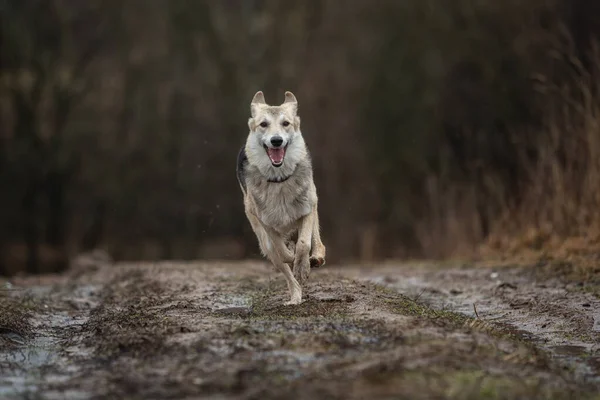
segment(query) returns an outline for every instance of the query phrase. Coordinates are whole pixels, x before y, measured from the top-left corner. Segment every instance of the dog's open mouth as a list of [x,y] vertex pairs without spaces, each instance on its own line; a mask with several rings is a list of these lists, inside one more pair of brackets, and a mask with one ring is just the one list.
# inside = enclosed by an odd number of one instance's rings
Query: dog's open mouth
[[272,148],[265,146],[265,147],[267,154],[271,161],[273,166],[278,167],[282,165],[284,160],[285,155],[287,146],[279,148]]

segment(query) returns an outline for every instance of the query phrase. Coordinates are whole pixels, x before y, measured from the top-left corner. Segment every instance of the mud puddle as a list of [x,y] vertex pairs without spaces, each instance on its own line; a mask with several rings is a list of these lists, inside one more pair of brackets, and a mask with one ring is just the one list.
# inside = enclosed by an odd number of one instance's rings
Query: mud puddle
[[0,352],[0,363],[2,366],[2,378],[0,378],[0,396],[7,396],[27,392],[34,391],[38,389],[37,385],[38,379],[32,371],[39,370],[45,366],[49,366],[53,365],[58,357],[59,346],[49,338],[39,338],[29,341],[14,333],[2,335],[7,339],[15,343],[12,349]]
[[[66,381],[71,376],[80,371],[77,367],[70,364],[64,354],[65,348],[65,340],[46,331],[39,330],[30,338],[26,338],[14,333],[4,335],[4,346],[0,346],[0,362],[2,373],[0,379],[0,399],[21,398],[29,394],[38,393],[43,390],[44,386]],[[58,329],[68,328],[74,322],[58,317],[54,326]],[[71,393],[69,398],[86,398],[85,392],[76,397],[76,393]],[[63,398],[64,393],[54,396],[50,392],[46,398]]]
[[71,338],[87,320],[88,316],[86,310],[92,309],[98,303],[93,293],[99,290],[99,286],[85,285],[63,287],[50,284],[19,287],[10,294],[10,299],[0,298],[0,302],[10,300],[22,305],[28,310],[27,329],[22,333],[12,329],[0,330],[0,366],[2,374],[0,376],[0,398],[5,399],[34,397],[40,393],[45,393],[44,398],[53,399],[70,398],[74,399],[89,398],[90,394],[70,390],[58,392],[46,391],[49,386],[66,381],[80,372],[79,367],[71,362],[70,357],[86,355],[86,351],[72,345]]

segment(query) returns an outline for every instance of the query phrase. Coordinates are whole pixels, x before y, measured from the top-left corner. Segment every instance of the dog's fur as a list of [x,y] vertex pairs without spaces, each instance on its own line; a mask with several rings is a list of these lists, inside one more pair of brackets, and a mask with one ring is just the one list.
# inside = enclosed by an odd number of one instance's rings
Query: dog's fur
[[[271,106],[266,103],[263,93],[258,91],[251,102],[251,117],[248,122],[250,131],[245,144],[239,152],[237,166],[237,176],[243,195],[246,215],[258,240],[262,254],[269,259],[273,266],[284,274],[291,298],[286,304],[299,304],[302,300],[302,284],[308,279],[311,267],[319,267],[325,264],[325,247],[321,241],[317,209],[318,201],[316,188],[314,183],[311,159],[300,129],[300,118],[297,113],[298,105],[296,98],[291,92],[285,92],[285,102],[279,106]],[[280,148],[286,148],[282,164],[276,164],[267,152],[267,149],[274,150],[271,141],[273,137],[284,140]]]

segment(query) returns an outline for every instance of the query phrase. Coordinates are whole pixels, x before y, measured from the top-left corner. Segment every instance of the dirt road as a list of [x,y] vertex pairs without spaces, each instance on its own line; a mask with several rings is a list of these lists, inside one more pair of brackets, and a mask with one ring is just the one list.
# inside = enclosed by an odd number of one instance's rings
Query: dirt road
[[304,302],[297,306],[281,306],[288,294],[282,277],[262,262],[235,263],[185,263],[121,264],[65,275],[11,279],[0,294],[0,399],[83,399],[110,398],[171,399],[383,399],[392,398],[437,399],[600,398],[600,298],[587,284],[540,278],[531,268],[474,268],[409,264],[366,267],[329,267],[314,271],[306,288]]

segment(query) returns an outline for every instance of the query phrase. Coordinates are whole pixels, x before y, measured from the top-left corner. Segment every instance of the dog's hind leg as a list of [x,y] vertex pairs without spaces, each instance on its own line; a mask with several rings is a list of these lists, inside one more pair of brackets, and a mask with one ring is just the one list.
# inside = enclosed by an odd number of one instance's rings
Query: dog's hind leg
[[298,234],[298,239],[296,245],[296,250],[293,269],[294,275],[298,280],[301,283],[305,282],[308,278],[310,273],[310,269],[309,256],[311,248],[313,230],[314,220],[314,212],[312,212],[303,217],[301,223]]
[[313,222],[312,239],[311,247],[310,266],[312,268],[318,268],[326,264],[325,263],[326,249],[321,240],[320,233],[320,227],[318,213],[316,205],[313,212],[314,214]]

